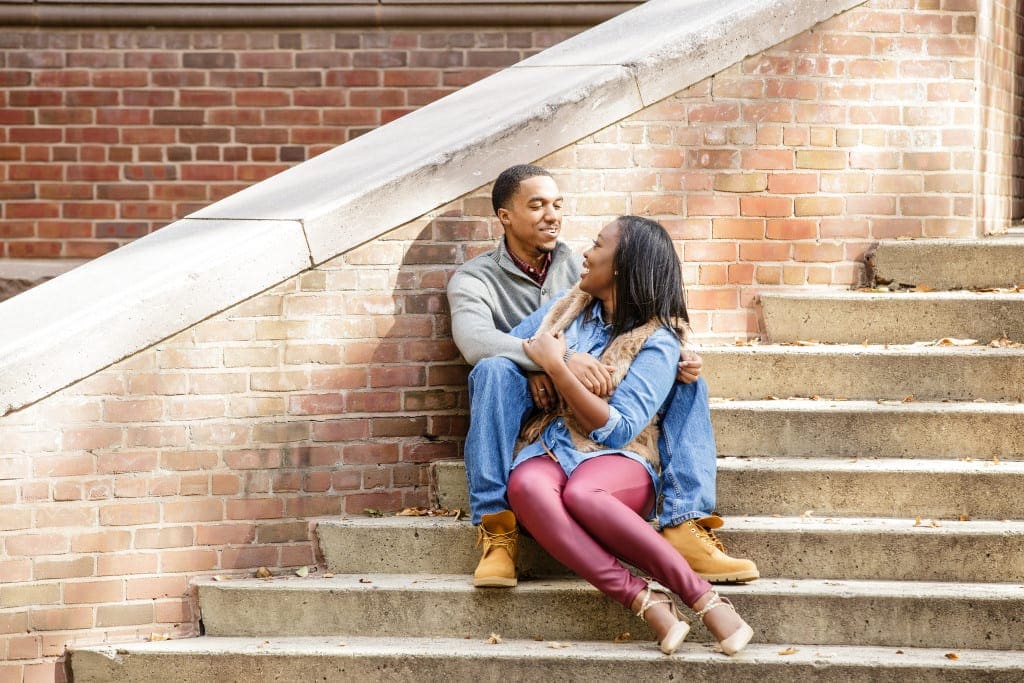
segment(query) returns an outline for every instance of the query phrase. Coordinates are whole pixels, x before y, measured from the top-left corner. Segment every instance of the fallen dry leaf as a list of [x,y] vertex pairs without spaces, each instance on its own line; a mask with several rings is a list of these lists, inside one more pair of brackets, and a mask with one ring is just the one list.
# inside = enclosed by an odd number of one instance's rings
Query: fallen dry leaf
[[165,641],[170,639],[167,634],[157,633],[154,632],[147,636],[146,640],[151,642],[158,641]]
[[548,648],[553,649],[562,649],[566,648],[571,647],[571,643],[563,643],[555,641],[551,641],[547,646]]
[[218,581],[217,582],[228,580],[228,577],[227,577],[223,575],[216,575],[212,577],[213,582],[214,581]]
[[905,654],[903,650],[897,650],[896,649],[895,654],[901,654],[899,655]]
[[959,660],[960,658],[958,654],[954,652],[944,654],[946,658],[952,660]]
[[790,647],[785,649],[778,652],[777,654],[783,656],[795,654],[799,650],[794,647]]
[[922,521],[920,516],[919,516],[915,518],[915,521],[913,526],[917,527],[922,525]]
[[295,570],[295,575],[299,577],[307,577],[309,574],[309,570],[308,566],[302,566]]
[[335,575],[331,572],[327,572],[322,576],[325,578],[333,578],[334,576]]
[[501,636],[495,633],[492,633],[486,642],[489,644],[501,644],[502,640]]
[[377,509],[365,508],[363,512],[367,515],[371,517],[383,517],[383,512]]
[[805,510],[801,515],[802,518],[808,518],[812,516],[813,514],[813,510]]
[[946,337],[938,340],[937,344],[941,346],[972,346],[977,344],[979,340],[973,339],[961,339]]
[[616,636],[613,640],[614,643],[619,644],[631,641],[634,638],[630,632],[623,632]]
[[998,456],[994,455],[992,460],[994,465],[995,463],[996,465],[1000,464],[1000,460],[999,460]]
[[1004,335],[998,339],[995,339],[990,342],[988,346],[995,348],[1024,348],[1024,343],[1014,341],[1008,338]]
[[358,583],[369,584],[374,582],[370,579],[366,578],[360,578]]
[[903,403],[907,403],[914,402],[916,398],[912,395],[906,395],[902,400]]
[[256,578],[266,579],[268,578],[272,578],[272,572],[268,568],[264,567],[259,567],[255,573]]
[[958,519],[963,522],[968,520],[969,522],[970,518],[969,516],[965,514],[961,514]]
[[930,292],[934,291],[933,288],[925,284],[920,284],[911,289],[911,291],[916,292]]
[[343,647],[347,646],[347,643],[344,641],[339,641],[337,644],[337,646]]

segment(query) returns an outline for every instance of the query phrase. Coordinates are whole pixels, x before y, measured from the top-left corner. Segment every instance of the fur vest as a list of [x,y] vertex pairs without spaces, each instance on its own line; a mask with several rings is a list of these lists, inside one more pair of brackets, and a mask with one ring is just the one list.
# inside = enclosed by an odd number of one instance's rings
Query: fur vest
[[[633,361],[646,341],[660,326],[658,320],[652,320],[612,340],[600,357],[601,362],[614,367],[612,374],[613,388],[618,386],[626,375]],[[528,420],[521,431],[517,449],[540,439],[547,426],[558,417],[563,419],[577,451],[588,452],[607,450],[607,446],[594,442],[580,425],[567,405],[549,413],[541,413]],[[549,332],[553,334],[563,331],[583,312],[593,304],[593,298],[581,290],[577,285],[551,308],[540,325],[538,333]],[[648,425],[629,443],[621,449],[641,455],[650,463],[656,472],[660,472],[660,460],[658,452],[659,423],[657,414]]]

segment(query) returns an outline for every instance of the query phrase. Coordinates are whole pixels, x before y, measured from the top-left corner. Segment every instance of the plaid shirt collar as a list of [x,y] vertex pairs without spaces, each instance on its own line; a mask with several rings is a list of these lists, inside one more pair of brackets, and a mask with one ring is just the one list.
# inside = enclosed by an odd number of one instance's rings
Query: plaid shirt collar
[[510,249],[506,238],[505,243],[505,250],[518,269],[539,285],[543,285],[546,279],[547,273],[552,260],[552,255],[550,252],[543,255],[541,262],[540,270],[520,258]]

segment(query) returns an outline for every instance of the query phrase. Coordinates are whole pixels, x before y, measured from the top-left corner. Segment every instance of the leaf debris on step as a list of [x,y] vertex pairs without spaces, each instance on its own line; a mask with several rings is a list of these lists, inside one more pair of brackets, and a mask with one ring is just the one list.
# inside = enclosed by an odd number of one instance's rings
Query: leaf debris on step
[[958,654],[954,652],[944,654],[945,658],[952,660],[959,660],[960,658]]
[[309,566],[302,566],[295,570],[295,575],[301,578],[307,577],[309,574]]
[[407,507],[396,513],[396,516],[428,516],[453,517],[457,518],[461,516],[461,509],[433,508],[423,507]]
[[265,579],[269,579],[273,577],[272,572],[268,568],[264,567],[259,567],[255,573],[255,578]]
[[551,641],[547,646],[548,648],[553,649],[562,649],[571,647],[571,643],[564,643],[555,641]]
[[785,656],[794,654],[798,652],[798,648],[790,647],[783,650],[777,652],[778,655]]
[[631,633],[627,631],[619,634],[613,639],[613,643],[619,644],[631,641],[633,637]]
[[486,642],[489,644],[502,644],[502,637],[498,634],[492,632]]

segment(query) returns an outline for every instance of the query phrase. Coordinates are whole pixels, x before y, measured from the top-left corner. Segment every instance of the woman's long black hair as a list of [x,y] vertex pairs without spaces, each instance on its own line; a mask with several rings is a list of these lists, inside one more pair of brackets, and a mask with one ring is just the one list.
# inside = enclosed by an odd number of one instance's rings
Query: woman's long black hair
[[619,336],[655,318],[682,341],[685,335],[685,323],[689,322],[681,276],[681,264],[670,236],[659,222],[631,214],[618,217],[619,239],[613,262],[615,274],[615,304],[612,325],[612,336]]

